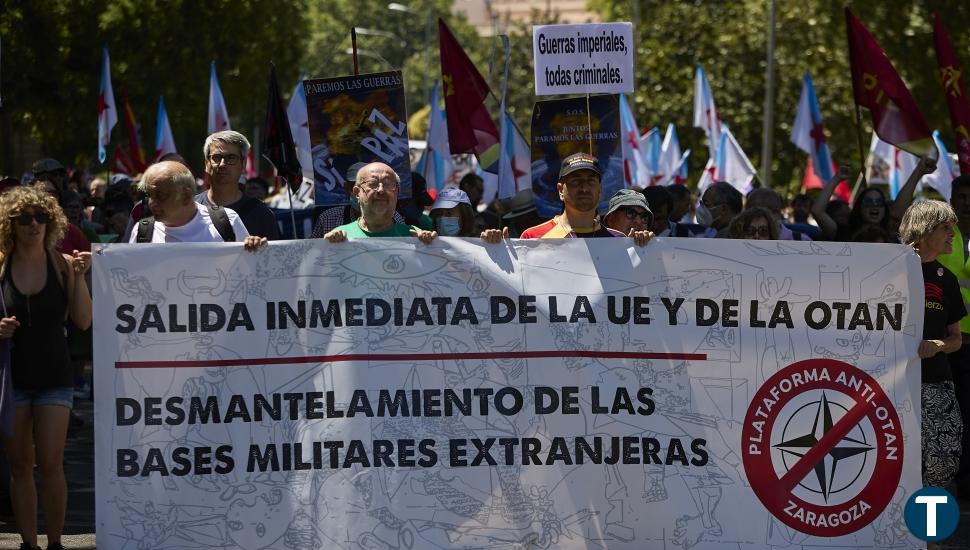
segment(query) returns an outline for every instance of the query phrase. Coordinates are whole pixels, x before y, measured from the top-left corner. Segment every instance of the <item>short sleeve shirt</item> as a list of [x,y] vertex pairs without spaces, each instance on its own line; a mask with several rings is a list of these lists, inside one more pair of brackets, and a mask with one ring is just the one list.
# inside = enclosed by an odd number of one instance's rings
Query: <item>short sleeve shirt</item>
[[412,227],[405,224],[393,223],[389,229],[379,232],[372,232],[366,231],[360,227],[358,221],[354,221],[337,227],[333,230],[339,230],[345,232],[348,239],[354,239],[378,237],[409,237]]
[[[155,221],[151,242],[156,243],[191,242],[224,242],[216,227],[211,220],[208,208],[196,202],[197,213],[188,223],[175,227],[170,227],[161,222]],[[237,242],[244,241],[249,234],[246,227],[242,222],[239,216],[232,210],[226,207],[225,212],[231,224]],[[132,231],[128,242],[133,243],[137,241],[138,231]]]
[[574,228],[567,230],[560,222],[560,216],[553,217],[553,219],[533,227],[529,228],[522,232],[520,238],[524,239],[547,238],[587,238],[610,237],[626,237],[623,233],[606,227],[597,222],[591,230],[585,231],[578,231]]
[[[922,263],[925,298],[923,339],[944,339],[947,335],[947,326],[960,321],[967,313],[956,277],[938,261]],[[953,379],[946,353],[938,353],[934,357],[922,359],[922,382],[938,382]]]

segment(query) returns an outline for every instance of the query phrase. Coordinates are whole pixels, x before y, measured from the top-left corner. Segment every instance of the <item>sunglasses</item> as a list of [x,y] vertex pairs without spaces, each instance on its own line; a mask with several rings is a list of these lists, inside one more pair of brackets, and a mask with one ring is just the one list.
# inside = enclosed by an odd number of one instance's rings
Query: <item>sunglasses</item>
[[9,217],[10,219],[20,226],[29,226],[34,220],[40,225],[47,225],[51,220],[51,216],[45,212],[33,213],[35,214],[26,213],[22,213],[18,215]]
[[629,220],[634,220],[638,218],[645,223],[649,223],[651,220],[651,216],[649,212],[638,212],[631,208],[624,208],[620,210],[625,216]]
[[753,237],[770,237],[770,230],[768,226],[758,226],[756,227],[750,226],[744,228],[744,232],[746,236]]
[[862,206],[867,207],[882,207],[886,205],[884,199],[878,198],[866,198],[862,200]]

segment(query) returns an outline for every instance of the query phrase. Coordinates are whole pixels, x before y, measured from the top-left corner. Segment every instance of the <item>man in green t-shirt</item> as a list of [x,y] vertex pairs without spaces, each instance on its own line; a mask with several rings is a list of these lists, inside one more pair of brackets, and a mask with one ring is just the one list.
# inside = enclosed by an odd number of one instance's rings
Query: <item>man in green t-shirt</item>
[[323,236],[326,240],[333,243],[343,242],[348,239],[378,237],[416,237],[425,244],[429,244],[438,236],[435,231],[424,230],[407,225],[394,222],[393,218],[395,213],[400,180],[391,167],[383,163],[376,162],[364,166],[358,171],[352,192],[357,199],[360,206],[361,216],[355,221],[337,227]]

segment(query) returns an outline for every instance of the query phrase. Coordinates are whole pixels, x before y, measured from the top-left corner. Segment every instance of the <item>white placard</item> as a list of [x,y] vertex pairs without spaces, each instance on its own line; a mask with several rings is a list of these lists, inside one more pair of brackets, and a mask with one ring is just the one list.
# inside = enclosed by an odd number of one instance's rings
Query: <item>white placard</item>
[[533,26],[535,85],[536,96],[563,94],[590,93],[632,93],[634,89],[634,48],[632,22],[617,23]]

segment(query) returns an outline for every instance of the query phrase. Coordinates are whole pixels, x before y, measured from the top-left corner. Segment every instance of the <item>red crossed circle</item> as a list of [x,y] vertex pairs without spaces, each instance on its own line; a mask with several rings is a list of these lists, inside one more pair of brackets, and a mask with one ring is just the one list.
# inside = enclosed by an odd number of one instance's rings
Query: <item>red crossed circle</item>
[[[901,426],[895,408],[876,380],[862,370],[841,361],[820,358],[801,361],[785,367],[767,380],[756,393],[747,411],[742,432],[742,456],[744,469],[754,493],[773,516],[793,529],[813,536],[834,537],[855,532],[874,521],[890,502],[901,478],[903,463],[903,443]],[[867,484],[858,493],[840,504],[822,505],[806,501],[794,494],[795,488],[832,449],[855,427],[867,417],[876,433],[876,458],[874,471]],[[773,426],[784,406],[797,396],[816,390],[832,390],[851,397],[855,404],[780,478],[776,475],[772,455],[772,445],[778,443],[770,441]],[[861,389],[837,381],[840,374],[861,382]],[[789,391],[779,391],[779,386],[787,380]],[[765,415],[766,399],[774,403]],[[894,443],[895,451],[892,455],[887,441]],[[818,377],[807,377],[805,373],[815,373]],[[763,423],[760,430],[755,427],[756,422]],[[793,375],[800,383],[793,383]],[[829,376],[820,376],[823,370]]]

